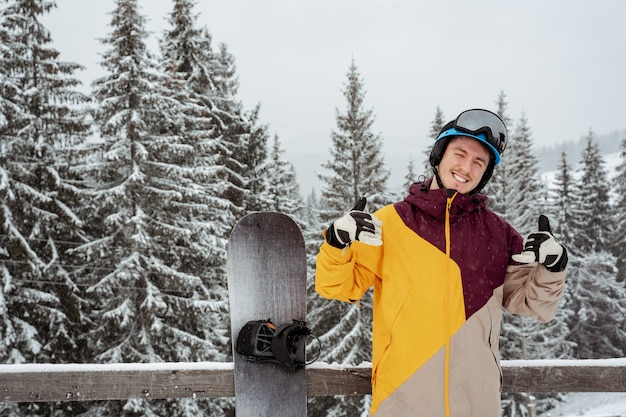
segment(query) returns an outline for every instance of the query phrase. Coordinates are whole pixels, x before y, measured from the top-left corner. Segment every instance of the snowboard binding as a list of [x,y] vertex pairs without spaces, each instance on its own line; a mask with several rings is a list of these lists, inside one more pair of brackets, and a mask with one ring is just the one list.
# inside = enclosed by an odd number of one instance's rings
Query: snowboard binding
[[270,362],[279,363],[292,371],[315,362],[319,357],[321,351],[319,350],[312,360],[306,361],[305,344],[311,338],[315,339],[319,345],[319,340],[306,325],[306,321],[292,320],[292,323],[284,324],[277,327],[268,319],[247,322],[239,333],[236,345],[236,351],[250,361],[257,362]]

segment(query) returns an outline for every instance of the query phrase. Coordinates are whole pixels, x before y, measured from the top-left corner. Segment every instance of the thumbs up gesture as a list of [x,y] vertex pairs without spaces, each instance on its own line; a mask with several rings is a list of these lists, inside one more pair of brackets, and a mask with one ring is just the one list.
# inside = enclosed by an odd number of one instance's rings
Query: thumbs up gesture
[[352,209],[342,217],[334,222],[328,229],[326,233],[326,239],[329,244],[338,248],[343,248],[348,246],[355,240],[374,246],[378,246],[382,245],[382,241],[381,237],[382,233],[381,227],[383,222],[372,214],[365,212],[366,201],[366,197],[361,197]]
[[524,239],[524,249],[522,253],[513,255],[512,259],[517,262],[522,263],[538,262],[543,264],[550,272],[558,272],[564,270],[567,264],[568,260],[566,248],[555,239],[552,233],[548,218],[544,215],[540,215],[539,220],[539,232],[531,233],[528,237]]

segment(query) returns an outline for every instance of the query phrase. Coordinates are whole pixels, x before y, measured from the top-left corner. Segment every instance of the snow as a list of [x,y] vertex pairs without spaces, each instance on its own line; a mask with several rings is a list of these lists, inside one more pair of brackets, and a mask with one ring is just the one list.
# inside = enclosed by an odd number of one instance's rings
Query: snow
[[574,366],[580,367],[593,366],[601,366],[605,367],[614,366],[618,366],[622,367],[626,366],[626,358],[612,358],[608,359],[567,359],[563,360],[559,359],[520,360],[506,360],[502,361],[502,366],[519,367],[528,366],[539,367],[551,367]]
[[[162,371],[185,370],[205,370],[209,371],[222,370],[233,370],[233,362],[164,362],[162,363],[131,363],[97,364],[12,364],[0,365],[0,373],[54,372],[87,372],[110,371]],[[518,360],[502,360],[502,367],[509,367],[540,366],[551,367],[575,366],[580,367],[595,367],[599,366],[606,367],[614,366],[621,367],[626,367],[626,358],[612,358],[610,359],[582,359],[578,360],[572,359]],[[341,370],[359,368],[371,368],[371,362],[363,362],[356,366],[337,363],[316,362],[308,366],[308,368]]]
[[[617,168],[621,163],[621,152],[616,152],[614,153],[606,154],[601,156],[604,162],[603,167],[607,174],[609,179],[611,179],[616,176],[617,172]],[[548,184],[554,184],[554,178],[558,171],[557,170],[553,170],[543,173],[541,176],[543,181]],[[581,165],[577,164],[578,165],[572,166],[572,175],[574,180],[579,180],[581,173],[579,169]]]
[[335,362],[329,363],[319,361],[309,365],[307,365],[307,368],[320,369],[343,370],[358,368],[371,368],[372,363],[367,361],[362,362],[358,365],[354,366]]
[[69,372],[93,372],[114,371],[118,372],[127,371],[170,371],[193,370],[205,370],[209,371],[226,370],[234,370],[233,362],[165,362],[163,363],[126,363],[104,364],[18,364],[0,365],[0,374],[7,373],[14,373]]
[[563,405],[540,415],[537,417],[622,417],[626,416],[626,393],[570,393],[567,397]]

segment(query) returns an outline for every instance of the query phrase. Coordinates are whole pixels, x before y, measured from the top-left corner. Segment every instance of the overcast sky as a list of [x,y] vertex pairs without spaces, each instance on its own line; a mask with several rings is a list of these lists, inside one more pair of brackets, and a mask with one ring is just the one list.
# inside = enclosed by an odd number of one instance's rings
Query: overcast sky
[[[504,92],[509,103],[508,116],[516,120],[525,114],[536,144],[558,144],[585,136],[591,128],[597,135],[626,130],[626,1],[620,0],[279,0],[197,0],[198,25],[208,27],[215,44],[225,43],[235,58],[240,85],[239,98],[248,110],[261,103],[261,120],[280,138],[286,157],[294,162],[303,193],[308,194],[321,163],[329,159],[330,131],[336,128],[335,110],[345,111],[346,101],[342,94],[350,61],[354,59],[366,88],[365,107],[374,111],[376,121],[373,130],[383,136],[385,159],[392,172],[391,187],[399,186],[410,156],[421,166],[429,128],[438,105],[448,121],[467,108],[481,107],[493,110],[500,91]],[[77,62],[88,68],[78,75],[88,85],[101,74],[99,64],[104,47],[97,41],[111,33],[109,13],[115,8],[115,0],[56,0],[58,6],[45,20],[63,60]],[[149,18],[148,27],[156,40],[168,26],[167,18],[173,6],[172,0],[139,0],[141,12]]]

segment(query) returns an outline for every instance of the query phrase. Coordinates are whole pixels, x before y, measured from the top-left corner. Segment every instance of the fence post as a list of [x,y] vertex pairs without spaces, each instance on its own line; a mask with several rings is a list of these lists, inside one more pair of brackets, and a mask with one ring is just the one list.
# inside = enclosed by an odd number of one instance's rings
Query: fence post
[[537,417],[537,406],[536,397],[531,394],[528,394],[528,403],[529,417]]

